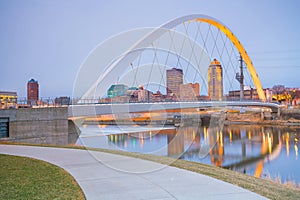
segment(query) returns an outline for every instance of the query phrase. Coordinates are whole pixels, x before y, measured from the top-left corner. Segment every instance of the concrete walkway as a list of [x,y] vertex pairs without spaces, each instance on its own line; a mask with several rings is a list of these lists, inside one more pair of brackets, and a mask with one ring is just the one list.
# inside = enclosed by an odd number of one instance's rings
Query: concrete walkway
[[138,199],[162,199],[166,200],[177,199],[248,199],[265,199],[265,198],[249,191],[222,181],[192,172],[144,160],[99,152],[71,149],[7,145],[0,145],[0,154],[6,154],[22,156],[43,160],[56,165],[66,170],[76,179],[83,191],[87,199],[127,199],[131,200]]

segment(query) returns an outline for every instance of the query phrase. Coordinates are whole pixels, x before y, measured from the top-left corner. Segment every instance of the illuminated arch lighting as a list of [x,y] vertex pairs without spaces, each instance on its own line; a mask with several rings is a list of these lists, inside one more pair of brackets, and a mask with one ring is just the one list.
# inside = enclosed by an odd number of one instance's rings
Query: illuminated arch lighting
[[257,90],[260,100],[265,101],[266,101],[266,98],[260,81],[258,77],[257,73],[251,60],[249,56],[244,48],[236,36],[224,25],[220,22],[214,19],[205,17],[207,18],[197,18],[195,19],[196,21],[205,22],[210,24],[216,27],[226,35],[231,41],[235,46],[241,55],[243,59],[246,64],[248,70],[250,74],[254,84]]
[[180,23],[188,21],[189,22],[192,20],[199,22],[204,22],[210,24],[214,26],[224,33],[227,36],[237,49],[241,55],[245,63],[250,74],[254,84],[257,90],[260,100],[265,102],[266,98],[260,81],[256,71],[252,62],[249,56],[244,48],[238,39],[229,28],[225,26],[222,22],[218,21],[218,20],[206,15],[196,14],[192,15],[189,15],[178,18],[167,23],[161,27],[159,28],[172,28],[179,24]]
[[[129,48],[127,52],[130,52],[138,48],[141,48],[151,44],[151,43],[157,39],[169,29],[173,28],[179,24],[186,22],[194,21],[199,22],[204,22],[214,26],[217,28],[227,36],[239,52],[241,55],[246,65],[255,86],[260,100],[264,102],[266,101],[266,98],[256,71],[252,62],[249,56],[244,48],[238,39],[229,28],[225,26],[222,22],[218,21],[218,20],[206,15],[196,14],[188,15],[174,19],[153,30],[153,31],[146,35],[140,40],[136,43],[130,48]],[[118,63],[122,61],[124,57],[117,60],[119,61],[114,62],[104,74],[108,74]],[[86,94],[90,93],[93,88],[90,88]],[[102,80],[98,79],[97,84],[96,82],[95,86]]]

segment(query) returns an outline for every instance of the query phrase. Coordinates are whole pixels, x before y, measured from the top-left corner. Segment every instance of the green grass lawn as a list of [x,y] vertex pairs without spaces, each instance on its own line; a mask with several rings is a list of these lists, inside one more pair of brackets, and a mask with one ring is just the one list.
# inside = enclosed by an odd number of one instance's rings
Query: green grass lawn
[[81,189],[77,183],[72,176],[62,169],[56,166],[43,161],[41,161],[34,159],[14,156],[4,155],[0,155],[0,199],[85,199],[84,195]]

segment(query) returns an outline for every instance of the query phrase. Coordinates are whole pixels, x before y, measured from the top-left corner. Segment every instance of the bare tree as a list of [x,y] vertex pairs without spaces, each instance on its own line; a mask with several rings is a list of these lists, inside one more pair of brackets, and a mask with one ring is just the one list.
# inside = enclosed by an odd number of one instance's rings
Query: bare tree
[[286,89],[284,85],[274,85],[272,89],[274,94],[277,95],[284,94],[286,91]]

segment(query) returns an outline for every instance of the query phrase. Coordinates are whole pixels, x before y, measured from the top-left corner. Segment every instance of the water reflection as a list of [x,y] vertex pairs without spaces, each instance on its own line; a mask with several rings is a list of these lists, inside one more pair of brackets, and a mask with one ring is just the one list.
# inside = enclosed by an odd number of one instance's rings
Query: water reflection
[[298,159],[298,138],[297,134],[294,134],[294,147],[295,151],[296,159]]
[[[283,180],[295,180],[298,184],[300,181],[300,173],[296,170],[300,163],[298,159],[298,155],[300,128],[266,126],[240,125],[231,125],[222,127],[202,127],[194,126],[184,127],[177,129],[153,130],[142,131],[134,133],[110,134],[103,135],[97,139],[93,138],[82,138],[84,143],[89,146],[89,140],[95,142],[92,147],[111,148],[134,152],[148,153],[179,158],[181,159],[199,162],[225,168],[260,177],[270,176],[275,178],[281,176]],[[103,147],[104,139],[106,142],[107,146]]]

